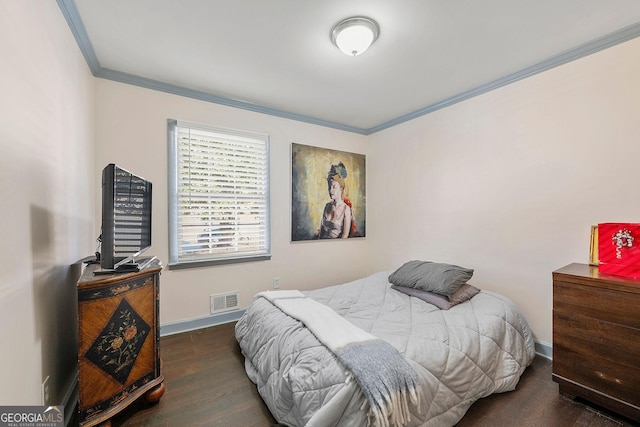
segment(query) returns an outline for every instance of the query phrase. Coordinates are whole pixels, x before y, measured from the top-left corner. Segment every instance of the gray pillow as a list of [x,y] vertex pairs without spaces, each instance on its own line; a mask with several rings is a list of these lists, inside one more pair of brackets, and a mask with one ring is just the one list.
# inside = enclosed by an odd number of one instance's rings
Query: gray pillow
[[479,293],[480,289],[468,284],[463,284],[453,295],[450,299],[442,295],[436,293],[425,291],[419,289],[393,285],[392,284],[391,288],[410,296],[417,298],[434,305],[440,309],[445,310],[470,299]]
[[406,263],[390,275],[388,279],[390,283],[395,285],[419,289],[444,295],[450,298],[456,291],[472,277],[474,270],[465,268],[449,264],[414,260]]

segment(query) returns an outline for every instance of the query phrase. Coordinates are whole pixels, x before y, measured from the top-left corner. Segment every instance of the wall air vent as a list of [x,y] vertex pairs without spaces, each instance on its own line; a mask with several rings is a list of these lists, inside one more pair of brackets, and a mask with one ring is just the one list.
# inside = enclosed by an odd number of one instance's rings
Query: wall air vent
[[234,310],[239,309],[239,292],[237,291],[221,294],[210,295],[210,300],[211,314]]

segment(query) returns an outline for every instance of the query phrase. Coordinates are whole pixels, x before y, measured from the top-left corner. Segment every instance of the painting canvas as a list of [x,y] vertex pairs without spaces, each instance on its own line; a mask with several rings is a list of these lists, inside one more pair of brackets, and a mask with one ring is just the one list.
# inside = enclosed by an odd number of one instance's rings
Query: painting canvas
[[292,143],[292,237],[292,241],[352,238],[366,237],[366,174],[365,155]]

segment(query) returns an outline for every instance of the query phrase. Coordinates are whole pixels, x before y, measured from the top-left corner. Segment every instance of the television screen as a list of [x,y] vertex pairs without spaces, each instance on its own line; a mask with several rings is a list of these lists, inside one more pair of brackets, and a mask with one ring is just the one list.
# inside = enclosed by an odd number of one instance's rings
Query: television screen
[[102,269],[115,269],[126,264],[134,262],[137,256],[150,247],[151,243],[151,219],[152,183],[114,164],[109,164],[104,169],[102,175],[102,221],[101,244],[101,257],[100,261]]

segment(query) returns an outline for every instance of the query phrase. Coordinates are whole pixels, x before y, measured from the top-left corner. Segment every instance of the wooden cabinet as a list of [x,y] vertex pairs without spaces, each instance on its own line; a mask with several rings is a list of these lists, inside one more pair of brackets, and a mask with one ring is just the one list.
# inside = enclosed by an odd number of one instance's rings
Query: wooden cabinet
[[161,265],[156,261],[140,272],[108,275],[93,275],[98,265],[88,265],[77,284],[78,300],[78,366],[79,412],[80,426],[92,426],[102,423],[109,424],[108,420],[138,398],[144,395],[149,402],[156,403],[164,393],[164,378],[161,373],[159,346],[159,294],[158,290]]
[[573,397],[578,396],[640,422],[640,279],[634,279],[600,273],[597,267],[583,264],[572,264],[553,272],[553,380],[558,383],[560,392]]

